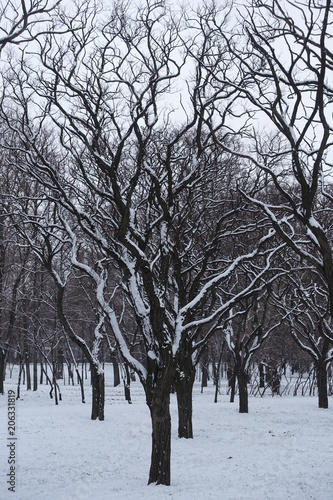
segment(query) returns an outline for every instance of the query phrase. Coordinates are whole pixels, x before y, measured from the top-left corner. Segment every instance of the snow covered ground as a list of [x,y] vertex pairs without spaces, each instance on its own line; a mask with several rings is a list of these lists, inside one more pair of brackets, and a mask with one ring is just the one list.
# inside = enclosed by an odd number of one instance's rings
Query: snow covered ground
[[81,404],[79,387],[61,386],[63,399],[57,407],[49,397],[47,386],[41,386],[37,392],[27,391],[22,387],[21,400],[16,402],[17,441],[15,450],[17,463],[16,493],[8,492],[7,475],[9,471],[7,439],[7,392],[15,387],[16,378],[6,379],[6,396],[0,396],[1,445],[0,450],[0,499],[31,500],[170,500],[240,499],[271,500],[321,500],[333,498],[333,399],[329,410],[318,410],[316,397],[289,396],[272,398],[268,393],[263,397],[250,398],[250,414],[238,414],[238,401],[230,405],[228,395],[221,395],[217,404],[213,403],[214,388],[211,384],[202,395],[197,382],[194,392],[194,427],[195,437],[192,441],[177,439],[177,418],[176,397],[172,394],[172,483],[170,487],[147,485],[150,458],[151,434],[149,414],[139,382],[132,384],[132,406],[124,401],[122,387],[114,388],[108,382],[106,400],[106,418],[104,422],[90,420],[90,387],[86,384],[87,404]]

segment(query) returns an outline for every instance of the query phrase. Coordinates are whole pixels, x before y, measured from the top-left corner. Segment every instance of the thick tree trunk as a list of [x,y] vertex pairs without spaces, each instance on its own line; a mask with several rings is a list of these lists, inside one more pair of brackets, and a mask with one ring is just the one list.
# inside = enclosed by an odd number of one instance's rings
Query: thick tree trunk
[[150,468],[148,484],[155,483],[165,485],[170,485],[171,477],[170,469],[171,459],[171,426],[170,403],[170,390],[166,390],[162,391],[156,391],[148,405],[150,409],[152,424],[152,443],[151,466]]
[[191,365],[188,370],[187,369],[185,374],[183,371],[176,382],[177,401],[178,409],[178,438],[193,438],[192,411],[192,397],[193,387],[195,376],[195,367],[193,367],[191,362]]
[[242,413],[248,413],[248,390],[247,386],[248,378],[246,371],[241,367],[239,367],[237,371],[237,376],[239,392],[239,412]]
[[328,407],[328,402],[327,379],[327,368],[325,363],[323,362],[317,364],[317,374],[318,396],[318,404],[319,408],[322,408],[327,409]]
[[117,359],[114,357],[112,360],[113,367],[114,381],[114,387],[117,387],[120,383],[120,376],[119,365]]
[[94,420],[98,419],[103,422],[104,418],[105,393],[105,379],[103,370],[101,373],[95,365],[91,365],[91,369],[92,377],[91,376],[92,384],[92,408],[91,419]]

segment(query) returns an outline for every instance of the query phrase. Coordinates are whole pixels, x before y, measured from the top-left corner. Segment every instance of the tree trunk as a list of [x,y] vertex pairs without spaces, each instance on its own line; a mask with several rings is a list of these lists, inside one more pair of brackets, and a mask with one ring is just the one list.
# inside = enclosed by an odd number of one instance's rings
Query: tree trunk
[[214,403],[217,403],[219,390],[220,374],[220,373],[222,362],[223,353],[224,349],[225,341],[224,341],[221,348],[219,355],[218,362],[216,369],[215,380],[215,390]]
[[260,388],[264,388],[265,386],[265,376],[264,367],[263,363],[260,363],[259,366],[259,374],[260,382],[259,386]]
[[17,388],[17,396],[16,398],[17,400],[20,399],[20,392],[21,382],[22,372],[24,372],[24,367],[23,360],[21,355],[19,355],[19,372]]
[[84,382],[79,372],[79,369],[77,365],[75,367],[77,375],[78,382],[80,386],[81,390],[81,397],[82,403],[85,403],[85,397],[84,386]]
[[92,394],[92,408],[91,419],[94,420],[98,419],[103,422],[104,416],[105,392],[105,379],[103,371],[99,371],[98,367],[92,364],[91,368]]
[[201,393],[203,393],[203,389],[208,386],[208,369],[207,364],[202,364],[202,372],[201,389]]
[[148,483],[149,484],[153,483],[165,485],[170,485],[171,475],[170,471],[171,455],[171,426],[170,403],[170,387],[169,390],[160,391],[156,390],[149,404],[152,423],[152,445],[151,464]]
[[120,383],[120,376],[119,365],[117,359],[114,357],[112,360],[113,367],[114,381],[114,387],[117,387]]
[[235,366],[234,368],[227,371],[229,372],[228,379],[228,383],[231,391],[230,394],[230,402],[233,403],[234,403],[236,388],[236,377]]
[[40,385],[44,384],[43,383],[44,368],[43,367],[43,362],[41,359],[40,364]]
[[186,370],[186,374],[183,371],[176,382],[177,401],[178,409],[178,438],[193,438],[192,411],[192,397],[193,387],[195,376],[195,366],[194,368],[190,359],[189,362],[192,365]]
[[248,413],[248,390],[247,385],[248,379],[247,372],[241,367],[239,367],[237,371],[237,376],[239,392],[239,412],[242,413]]
[[27,350],[25,354],[26,364],[26,374],[27,390],[31,390],[31,380],[30,363],[30,355],[28,351]]
[[325,363],[323,362],[319,362],[317,366],[317,374],[318,396],[318,402],[319,408],[322,408],[327,409],[328,407],[328,402],[327,379],[327,368]]
[[37,391],[38,387],[38,368],[37,357],[37,353],[36,349],[34,349],[33,354],[33,391]]
[[125,368],[124,387],[125,400],[130,404],[132,403],[131,399],[130,382],[131,384],[130,372],[129,368],[127,364],[125,364]]

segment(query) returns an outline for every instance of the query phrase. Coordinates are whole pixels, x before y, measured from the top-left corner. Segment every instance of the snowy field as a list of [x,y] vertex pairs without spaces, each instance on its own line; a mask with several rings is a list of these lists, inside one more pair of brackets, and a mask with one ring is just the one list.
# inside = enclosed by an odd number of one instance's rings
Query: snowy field
[[333,398],[329,410],[318,410],[316,397],[289,396],[272,398],[268,393],[263,397],[251,397],[249,404],[250,414],[238,414],[238,401],[231,405],[226,394],[221,395],[217,404],[213,404],[214,390],[212,382],[202,395],[197,381],[194,392],[194,440],[177,439],[177,417],[176,396],[172,395],[172,483],[171,487],[147,485],[150,460],[151,434],[149,413],[140,384],[132,383],[132,406],[124,402],[122,386],[114,388],[107,384],[105,422],[90,421],[90,388],[86,382],[87,404],[80,403],[80,391],[78,386],[61,386],[63,399],[57,407],[49,397],[47,386],[41,386],[37,392],[27,391],[22,387],[20,400],[16,402],[17,439],[16,443],[17,477],[15,493],[8,491],[6,482],[9,469],[8,461],[7,396],[8,390],[15,389],[16,377],[6,380],[6,395],[0,397],[1,442],[0,457],[0,499],[35,500],[203,500],[207,499],[282,500],[331,500],[333,496]]

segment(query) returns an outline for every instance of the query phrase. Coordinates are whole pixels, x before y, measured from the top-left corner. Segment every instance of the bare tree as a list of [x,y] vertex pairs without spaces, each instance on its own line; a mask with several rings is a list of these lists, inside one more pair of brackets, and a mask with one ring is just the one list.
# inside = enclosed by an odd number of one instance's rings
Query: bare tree
[[41,34],[47,32],[50,27],[45,25],[50,23],[50,15],[60,4],[61,0],[51,2],[48,0],[5,0],[0,7],[0,53],[7,44],[20,44],[24,42],[31,41]]
[[309,355],[313,362],[315,368],[318,391],[318,406],[321,408],[328,408],[328,390],[327,369],[330,363],[333,359],[332,336],[330,324],[330,316],[329,301],[322,276],[310,269],[304,269],[302,273],[299,270],[296,274],[291,275],[276,297],[276,306],[286,318],[292,336],[300,348]]
[[[225,88],[226,112],[220,116],[218,129],[213,132],[203,117],[211,104],[204,97],[208,74],[204,69],[201,59],[194,59],[195,75],[187,91],[189,104],[183,112],[186,121],[174,123],[168,99],[184,81],[182,75],[189,53],[183,53],[182,24],[162,3],[147,3],[143,8],[126,10],[117,4],[108,21],[97,28],[97,10],[88,10],[85,26],[81,31],[73,31],[69,42],[61,45],[53,33],[40,43],[40,60],[43,68],[24,64],[7,78],[1,108],[3,117],[20,142],[19,148],[25,155],[25,161],[15,165],[44,186],[46,196],[54,208],[55,218],[51,226],[63,229],[70,253],[72,266],[89,276],[95,284],[97,300],[112,329],[122,356],[137,373],[144,388],[152,422],[152,451],[149,483],[170,484],[171,424],[169,405],[171,388],[177,380],[179,392],[183,380],[191,386],[193,343],[198,350],[208,341],[220,319],[239,301],[266,287],[265,278],[275,256],[285,244],[277,246],[274,232],[263,224],[261,236],[250,244],[240,246],[237,256],[221,253],[224,232],[231,234],[238,208],[225,205],[226,212],[221,214],[223,201],[210,193],[207,186],[222,185],[225,170],[211,167],[216,150],[213,139],[223,127],[229,111],[228,92]],[[113,286],[107,269],[110,263],[120,269],[122,278],[116,292],[128,297],[144,344],[145,356],[141,360],[133,356],[112,299]],[[234,287],[238,267],[257,259],[247,282],[240,290]],[[96,248],[97,260],[80,252],[86,245]],[[246,229],[240,224],[238,230],[239,240]],[[200,330],[205,324],[207,331],[201,336]]]
[[[267,2],[250,1],[237,11],[239,23],[232,36],[219,28],[215,11],[205,19],[217,41],[222,41],[228,45],[227,64],[221,59],[219,69],[211,72],[211,85],[215,92],[220,85],[223,89],[227,82],[234,87],[237,96],[242,124],[243,148],[232,152],[253,166],[253,170],[263,181],[262,187],[251,193],[243,191],[244,196],[262,210],[269,220],[277,234],[300,258],[311,266],[321,275],[326,290],[330,318],[327,322],[326,338],[332,339],[333,293],[333,266],[331,217],[326,216],[332,212],[331,174],[332,164],[330,159],[332,148],[332,55],[331,46],[332,2],[301,1],[296,2],[271,0]],[[220,115],[222,109],[215,100],[213,114]],[[275,194],[275,199],[266,197],[267,187]],[[232,130],[236,133],[237,121]],[[230,60],[234,61],[234,66],[230,67]],[[325,208],[320,200],[325,199]]]
[[270,318],[270,307],[269,303],[270,299],[270,293],[265,289],[262,296],[254,295],[250,299],[238,305],[240,306],[231,311],[225,330],[226,341],[233,358],[233,377],[238,381],[239,401],[239,413],[248,413],[248,390],[247,386],[250,379],[250,364],[254,354],[258,351],[271,334],[280,326],[282,319]]

